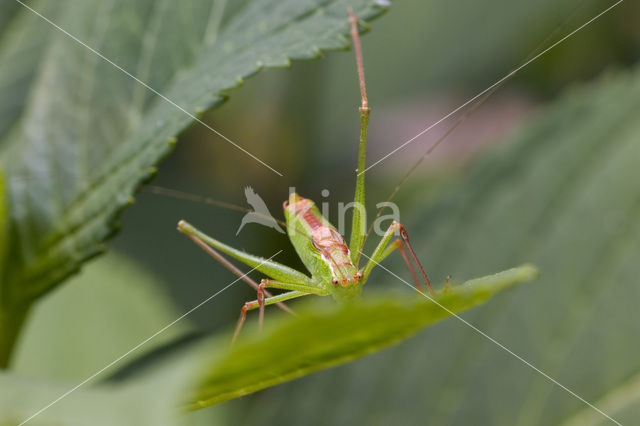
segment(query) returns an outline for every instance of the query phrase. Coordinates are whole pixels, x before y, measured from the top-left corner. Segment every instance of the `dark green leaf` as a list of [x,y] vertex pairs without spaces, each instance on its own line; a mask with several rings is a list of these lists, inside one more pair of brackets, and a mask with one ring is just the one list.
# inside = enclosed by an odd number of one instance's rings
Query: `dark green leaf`
[[[77,270],[82,261],[100,252],[102,241],[114,231],[114,218],[130,201],[135,188],[154,173],[154,167],[170,150],[178,134],[194,120],[188,114],[160,97],[23,7],[15,16],[7,30],[1,32],[0,57],[5,65],[0,70],[0,93],[15,104],[4,106],[10,121],[0,123],[0,136],[4,136],[2,161],[6,169],[11,210],[11,231],[14,239],[9,270],[5,274],[5,293],[12,303],[28,303]],[[33,8],[195,116],[223,102],[225,92],[264,67],[287,66],[290,60],[316,58],[322,50],[347,47],[347,6],[352,5],[361,19],[370,19],[384,10],[372,0],[345,1],[253,0],[228,2],[205,0],[179,2],[148,0],[119,0],[109,1],[68,0],[30,3]],[[259,167],[254,160],[239,152],[238,159]]]

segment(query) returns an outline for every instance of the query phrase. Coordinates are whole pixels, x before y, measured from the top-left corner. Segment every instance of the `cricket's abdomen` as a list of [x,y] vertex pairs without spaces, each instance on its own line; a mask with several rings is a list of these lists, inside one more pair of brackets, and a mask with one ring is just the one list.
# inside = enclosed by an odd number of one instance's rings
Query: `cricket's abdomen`
[[342,236],[320,213],[311,200],[300,197],[296,194],[291,194],[290,198],[284,205],[289,236],[301,259],[314,276],[330,282],[335,286],[344,288],[351,287],[359,283],[361,277],[357,269],[352,263],[349,250]]

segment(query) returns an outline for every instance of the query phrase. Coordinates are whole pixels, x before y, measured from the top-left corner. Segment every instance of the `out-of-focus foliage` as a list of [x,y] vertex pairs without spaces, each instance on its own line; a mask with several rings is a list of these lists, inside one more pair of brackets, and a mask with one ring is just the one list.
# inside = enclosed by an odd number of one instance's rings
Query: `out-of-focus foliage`
[[[639,324],[638,320],[640,235],[640,167],[640,122],[636,117],[640,106],[640,71],[611,73],[598,82],[567,93],[513,136],[512,145],[487,155],[457,184],[448,187],[434,204],[412,211],[413,237],[432,274],[478,274],[526,259],[538,264],[543,274],[536,285],[525,287],[466,317],[470,322],[624,424],[637,422],[637,375],[640,368]],[[588,406],[473,330],[456,322],[447,322],[425,336],[353,364],[269,391],[261,400],[243,400],[234,408],[248,416],[238,421],[245,424],[301,424],[380,424],[412,425],[417,424],[558,424],[585,417],[602,421]],[[417,188],[413,194],[414,203],[421,204],[422,195]],[[258,404],[260,415],[252,415]]]
[[[26,326],[15,357],[12,372],[0,375],[0,424],[14,425],[26,419],[154,334],[164,326],[174,321],[180,315],[158,291],[161,286],[155,278],[126,258],[111,253],[89,265],[65,285],[48,295],[35,309]],[[142,424],[190,426],[220,421],[220,413],[210,410],[198,416],[189,415],[176,420],[176,403],[192,380],[190,373],[197,361],[187,353],[180,353],[167,369],[161,362],[151,375],[141,375],[134,381],[120,381],[99,385],[101,380],[123,364],[155,349],[191,329],[189,319],[185,318],[131,353],[117,364],[47,409],[28,423],[37,424],[86,425]]]
[[[6,201],[5,182],[4,176],[0,171],[0,273],[5,270],[5,266],[8,244],[8,235],[9,216],[8,205]],[[2,303],[2,297],[0,297],[0,303]]]
[[[125,400],[131,396],[102,389],[84,389],[77,390],[58,404],[45,411],[33,420],[33,424],[62,424],[72,426],[77,426],[89,424],[100,425],[127,424],[133,420],[140,421],[145,418],[140,415],[147,408],[126,407]],[[66,392],[71,387],[67,384],[53,383],[38,379],[21,377],[13,373],[2,372],[0,378],[0,425],[17,425]],[[169,424],[161,417],[166,417],[167,413],[162,412],[156,420],[162,425]]]
[[[169,301],[164,293],[158,290],[162,285],[159,280],[127,258],[110,252],[84,269],[61,288],[46,296],[42,303],[37,305],[28,320],[17,348],[12,370],[25,375],[63,381],[79,382],[97,371],[170,323],[181,314]],[[131,358],[137,357],[184,334],[191,329],[190,321],[187,317],[156,337],[132,354]]]
[[186,387],[193,379],[191,375],[194,366],[203,361],[194,358],[194,354],[185,353],[173,360],[169,369],[160,367],[148,375],[141,375],[134,381],[105,385],[83,386],[70,392],[76,383],[60,382],[22,376],[12,373],[0,372],[0,425],[16,425],[35,415],[27,424],[76,426],[93,425],[130,425],[189,426],[217,424],[223,422],[217,412],[210,410],[201,414],[179,417],[174,403],[179,400]]

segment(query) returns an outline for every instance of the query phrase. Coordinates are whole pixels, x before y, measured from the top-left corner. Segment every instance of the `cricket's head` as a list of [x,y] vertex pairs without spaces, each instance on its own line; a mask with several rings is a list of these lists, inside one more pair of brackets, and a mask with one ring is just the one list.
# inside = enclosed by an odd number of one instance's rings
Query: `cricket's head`
[[283,203],[283,207],[286,218],[290,215],[302,214],[315,206],[315,204],[312,200],[304,198],[300,196],[296,193],[291,193],[288,199]]

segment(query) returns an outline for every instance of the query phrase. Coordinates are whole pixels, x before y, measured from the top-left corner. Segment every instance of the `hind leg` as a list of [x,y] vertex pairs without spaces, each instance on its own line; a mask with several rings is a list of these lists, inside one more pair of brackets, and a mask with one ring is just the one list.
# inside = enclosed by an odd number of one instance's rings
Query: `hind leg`
[[[421,276],[430,292],[433,293],[433,289],[421,263],[418,259],[409,241],[408,233],[403,225],[398,222],[394,221],[389,227],[385,233],[363,269],[363,278],[366,280],[374,267],[394,251],[394,250],[399,249],[404,261],[411,274],[417,290],[421,291],[421,286],[412,263],[411,258],[415,263]],[[390,243],[396,231],[400,230],[400,238]]]

